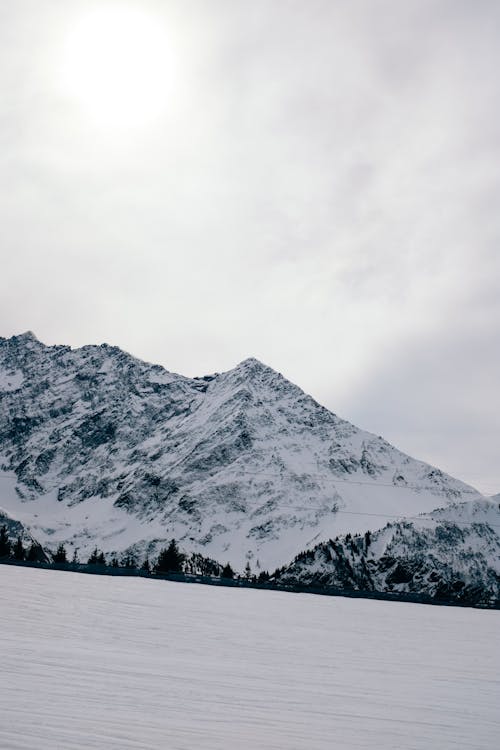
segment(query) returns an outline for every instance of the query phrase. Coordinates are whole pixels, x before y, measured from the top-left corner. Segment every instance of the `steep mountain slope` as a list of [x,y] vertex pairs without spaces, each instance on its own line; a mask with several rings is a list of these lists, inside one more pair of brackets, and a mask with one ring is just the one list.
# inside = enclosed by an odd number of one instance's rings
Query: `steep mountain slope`
[[30,333],[0,341],[0,504],[33,529],[36,538],[53,548],[62,540],[86,552],[96,544],[109,553],[132,547],[137,553],[152,555],[165,540],[174,536],[187,551],[194,550],[242,568],[249,559],[254,570],[284,564],[300,550],[340,533],[380,527],[380,515],[403,516],[428,511],[442,504],[480,497],[471,487],[403,454],[381,438],[361,430],[334,415],[272,369],[251,358],[226,373],[190,379],[136,359],[114,346],[88,346],[75,350],[65,346],[45,346]]
[[297,556],[293,562],[277,573],[276,577],[279,582],[324,585],[348,589],[375,591],[415,592],[433,597],[487,605],[500,603],[500,511],[498,503],[488,500],[481,500],[452,505],[415,518],[387,524],[384,528],[371,534],[355,536],[347,535],[324,543]]

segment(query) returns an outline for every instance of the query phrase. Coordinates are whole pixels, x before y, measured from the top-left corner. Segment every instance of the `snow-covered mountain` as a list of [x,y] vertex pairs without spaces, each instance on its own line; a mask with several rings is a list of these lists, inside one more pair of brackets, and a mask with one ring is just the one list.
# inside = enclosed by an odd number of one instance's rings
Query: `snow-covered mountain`
[[229,372],[190,379],[139,360],[117,348],[104,344],[74,350],[67,346],[45,346],[31,332],[0,341],[0,505],[33,530],[33,535],[52,550],[61,541],[85,554],[96,545],[108,553],[133,548],[136,553],[152,555],[173,536],[185,550],[199,552],[242,569],[248,559],[254,571],[287,563],[300,551],[342,533],[378,529],[388,517],[412,516],[441,506],[482,497],[476,490],[423,462],[410,458],[383,440],[340,419],[278,373],[253,358],[245,360]]
[[298,555],[292,563],[277,573],[276,579],[281,583],[300,583],[310,585],[324,585],[348,589],[388,592],[414,592],[444,599],[491,605],[500,603],[500,509],[497,501],[484,499],[449,506],[418,517],[388,524],[377,532],[360,535],[346,535],[323,543]]

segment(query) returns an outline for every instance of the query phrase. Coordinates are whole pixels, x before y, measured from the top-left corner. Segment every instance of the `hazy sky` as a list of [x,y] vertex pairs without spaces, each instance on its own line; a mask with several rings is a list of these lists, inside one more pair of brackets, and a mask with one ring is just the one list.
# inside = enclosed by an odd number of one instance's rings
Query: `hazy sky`
[[0,336],[32,329],[43,342],[79,345],[106,341],[187,376],[223,370],[252,355],[273,366],[340,415],[383,436],[407,452],[431,462],[487,492],[500,492],[498,375],[500,366],[500,130],[499,126],[500,2],[475,0],[347,0],[223,0],[183,1],[0,0],[0,225],[2,258],[0,278]]

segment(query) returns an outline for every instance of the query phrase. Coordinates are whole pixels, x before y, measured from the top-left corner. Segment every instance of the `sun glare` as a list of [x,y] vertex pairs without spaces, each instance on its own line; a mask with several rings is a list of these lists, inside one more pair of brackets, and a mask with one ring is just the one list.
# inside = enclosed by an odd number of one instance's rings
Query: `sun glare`
[[101,8],[85,14],[70,30],[66,40],[62,73],[65,94],[76,102],[86,116],[96,124],[114,129],[126,130],[149,123],[160,117],[168,105],[171,98],[174,78],[172,52],[165,30],[154,17],[136,9],[112,7],[107,9]]

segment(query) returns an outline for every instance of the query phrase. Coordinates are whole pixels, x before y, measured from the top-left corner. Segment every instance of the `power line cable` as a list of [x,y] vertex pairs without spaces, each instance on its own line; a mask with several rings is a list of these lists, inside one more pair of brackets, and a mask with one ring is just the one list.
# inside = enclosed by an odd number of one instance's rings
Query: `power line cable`
[[[402,521],[407,520],[419,520],[423,521],[427,520],[438,521],[441,519],[428,518],[432,512],[446,511],[447,509],[443,509],[436,509],[419,515],[389,514],[375,513],[355,511],[349,511],[332,509],[331,513],[348,515],[376,517],[391,519],[397,519]],[[442,519],[446,522],[459,525],[469,526],[475,523],[481,523],[496,528],[500,528],[500,524],[495,524],[484,521],[474,521],[472,518],[469,522],[465,521],[451,521],[448,519]],[[327,508],[318,506],[297,506],[282,504],[278,504],[274,507],[281,508],[285,508],[297,510],[327,510]]]
[[[290,475],[300,479],[303,475],[305,478],[313,477],[319,479],[330,481],[334,483],[341,483],[372,487],[372,488],[381,487],[386,487],[400,489],[407,489],[415,491],[422,490],[434,491],[439,491],[440,487],[436,485],[430,486],[422,485],[397,484],[386,482],[372,482],[353,479],[344,479],[334,476],[312,472],[305,473],[302,475],[292,471]],[[274,474],[259,471],[251,472],[244,470],[238,473],[238,476],[265,477],[271,478],[275,480],[282,478]],[[484,497],[483,494],[471,487],[478,497]],[[467,484],[459,480],[455,480],[463,484]]]
[[[311,473],[306,475],[308,477],[314,477],[329,481],[334,485],[338,482],[347,484],[365,486],[375,489],[377,487],[386,487],[396,489],[407,489],[412,491],[425,490],[436,492],[441,488],[435,486],[409,485],[399,485],[391,483],[376,482],[376,483],[357,480],[348,480],[317,473]],[[332,512],[338,514],[377,517],[388,519],[413,520],[428,520],[422,515],[406,516],[403,514],[391,514],[351,511],[336,509],[332,509]],[[286,508],[296,510],[315,510],[322,511],[326,510],[325,506],[297,506],[281,503],[273,505],[276,508]],[[500,524],[489,523],[486,521],[457,521],[447,521],[456,525],[469,526],[474,523],[484,523],[491,527],[500,528]],[[243,471],[237,475],[250,476],[268,477],[277,480],[276,475],[263,472],[253,472]],[[476,500],[489,500],[477,492]],[[429,513],[440,511],[442,509],[435,509]],[[436,521],[440,519],[428,519]]]

